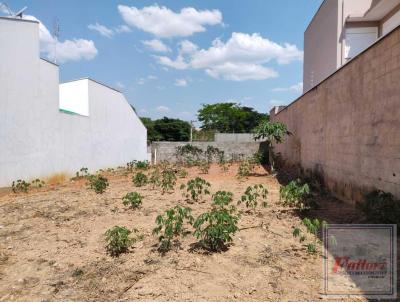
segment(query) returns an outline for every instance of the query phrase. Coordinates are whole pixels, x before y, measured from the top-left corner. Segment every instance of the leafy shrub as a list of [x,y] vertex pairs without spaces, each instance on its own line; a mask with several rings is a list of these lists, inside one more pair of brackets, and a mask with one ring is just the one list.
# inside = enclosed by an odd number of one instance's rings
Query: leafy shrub
[[249,160],[245,160],[241,162],[238,169],[237,175],[239,178],[246,177],[250,176],[254,171],[255,166],[253,162]]
[[157,166],[150,174],[149,182],[152,186],[152,189],[154,189],[161,186],[161,175],[160,171]]
[[310,189],[308,184],[306,183],[302,185],[300,180],[299,179],[290,182],[288,185],[280,187],[280,200],[283,200],[283,204],[289,206],[295,207],[301,210],[307,209],[308,205],[307,202],[307,198],[310,193]]
[[267,200],[268,191],[264,186],[260,184],[255,184],[257,185],[247,187],[246,191],[245,192],[241,197],[242,198],[238,201],[238,205],[244,202],[247,208],[251,208],[254,210],[257,206],[260,201],[263,201],[262,206],[265,207],[267,206],[266,198]]
[[221,171],[225,173],[226,172],[229,170],[229,162],[228,162],[223,159],[219,161],[218,164],[220,168]]
[[27,182],[23,180],[19,179],[17,181],[13,181],[12,184],[12,191],[15,193],[21,192],[26,193],[28,192],[30,187],[30,183]]
[[128,206],[129,206],[132,208],[137,208],[141,206],[143,197],[142,195],[136,192],[129,192],[131,193],[127,193],[122,199],[123,201],[123,205]]
[[162,194],[166,193],[167,192],[173,191],[174,187],[176,183],[177,178],[175,172],[171,168],[167,168],[162,171],[161,187],[162,189]]
[[210,167],[210,166],[209,162],[205,161],[200,161],[199,165],[199,169],[202,174],[208,174]]
[[140,172],[137,173],[132,176],[132,181],[136,187],[140,187],[144,186],[148,183],[148,179],[146,175]]
[[183,196],[187,198],[189,200],[190,198],[193,202],[197,202],[201,200],[202,200],[203,196],[205,195],[209,195],[210,193],[209,189],[211,185],[210,184],[210,183],[199,177],[194,178],[196,179],[192,179],[188,181],[186,185],[184,184],[181,185],[181,190],[185,190],[187,191],[183,193]]
[[[318,220],[317,218],[314,219],[304,218],[302,222],[302,223],[306,228],[307,233],[313,235],[313,241],[307,244],[307,252],[312,253],[316,253],[317,251],[317,247],[319,239],[318,238],[318,234],[323,227],[327,225],[325,221]],[[295,228],[293,232],[293,235],[296,239],[296,237],[300,237],[300,242],[304,242],[307,238],[308,237],[304,234],[302,232],[299,228]]]
[[239,215],[236,214],[236,209],[233,205],[229,207],[229,204],[232,200],[232,193],[228,192],[217,192],[214,196],[212,209],[208,212],[201,214],[195,221],[193,225],[195,229],[194,236],[200,240],[204,247],[214,251],[219,251],[226,248],[226,244],[233,241],[233,237],[238,229],[237,224],[239,220]]
[[219,162],[224,156],[224,151],[222,151],[216,147],[209,145],[208,145],[206,150],[205,153],[206,158],[208,163],[210,163],[214,161],[214,159],[217,159]]
[[132,171],[133,171],[136,165],[137,160],[136,162],[136,160],[132,161],[131,161],[126,164],[127,168],[127,170]]
[[118,256],[122,253],[126,252],[132,245],[135,241],[134,240],[130,238],[131,231],[124,227],[116,226],[114,226],[114,227],[106,231],[105,235],[106,237],[106,248],[108,253],[112,256]]
[[180,167],[177,172],[178,177],[181,178],[186,178],[188,175],[188,173],[184,168]]
[[375,190],[365,196],[365,201],[361,203],[357,203],[357,208],[361,210],[365,215],[368,221],[372,223],[381,224],[400,224],[400,200],[395,200],[394,196],[390,193],[387,193],[379,190]]
[[171,247],[171,243],[173,238],[180,236],[185,234],[184,222],[187,221],[190,225],[193,221],[193,217],[191,215],[191,208],[184,208],[179,206],[175,206],[175,207],[168,210],[163,215],[159,215],[156,220],[157,227],[153,229],[153,234],[159,235],[159,240],[160,244],[159,249],[160,251],[164,252],[168,251]]
[[87,177],[91,174],[88,173],[88,168],[84,167],[83,166],[80,170],[75,173],[77,179],[78,178],[82,178]]
[[45,184],[45,182],[39,179],[36,179],[31,182],[32,187],[39,188],[43,187]]
[[106,188],[109,186],[108,179],[99,174],[95,175],[90,175],[88,178],[88,184],[90,187],[90,189],[93,189],[97,194],[101,194],[105,192]]
[[149,167],[149,162],[145,160],[146,161],[137,161],[135,167],[136,169],[143,170],[147,170]]

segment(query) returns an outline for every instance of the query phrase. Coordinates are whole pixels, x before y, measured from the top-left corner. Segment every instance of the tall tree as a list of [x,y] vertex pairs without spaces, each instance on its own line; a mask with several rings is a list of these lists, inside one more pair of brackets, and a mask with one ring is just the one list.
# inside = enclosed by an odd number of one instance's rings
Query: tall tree
[[260,113],[253,109],[253,108],[242,106],[236,103],[217,103],[215,104],[204,104],[202,108],[198,111],[198,119],[202,124],[201,128],[205,130],[215,130],[221,132],[228,132],[243,133],[250,132],[262,121],[268,119],[268,115]]
[[148,133],[148,142],[157,141],[188,141],[190,138],[190,131],[191,125],[187,122],[179,119],[175,119],[164,117],[162,119],[152,120],[146,117],[140,117],[143,123],[147,129]]

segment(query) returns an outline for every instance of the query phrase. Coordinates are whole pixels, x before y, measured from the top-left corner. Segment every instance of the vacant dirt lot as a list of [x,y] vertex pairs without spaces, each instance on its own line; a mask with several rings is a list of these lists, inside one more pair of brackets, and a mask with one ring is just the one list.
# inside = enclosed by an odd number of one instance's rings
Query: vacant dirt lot
[[[162,195],[160,191],[147,188],[135,188],[131,181],[132,172],[105,173],[111,184],[104,194],[99,195],[86,187],[85,180],[71,181],[62,184],[31,190],[28,194],[5,192],[0,197],[0,301],[256,301],[319,301],[321,280],[322,256],[306,254],[305,246],[292,236],[293,228],[301,226],[301,219],[293,213],[279,205],[279,184],[276,178],[268,175],[260,166],[256,175],[240,181],[235,177],[237,166],[232,166],[227,173],[222,173],[218,166],[213,166],[208,175],[200,175],[212,184],[212,191],[225,190],[233,192],[236,201],[250,184],[264,184],[268,189],[268,208],[260,208],[255,214],[244,213],[239,223],[240,231],[236,233],[233,243],[226,252],[211,254],[203,250],[193,248],[196,239],[190,235],[181,240],[181,247],[162,256],[157,250],[158,239],[152,233],[157,215],[178,204],[192,207],[194,217],[210,208],[210,197],[203,203],[189,205],[182,197],[179,185],[199,174],[193,167],[185,179],[179,179],[174,193]],[[105,252],[104,231],[116,225],[138,229],[145,239],[136,243],[129,253],[113,259]],[[321,206],[317,213],[323,213],[323,218],[337,222],[355,222],[357,218],[350,207],[332,198],[323,198],[316,196]],[[138,191],[144,196],[142,208],[135,210],[126,208],[120,200],[127,192]]]

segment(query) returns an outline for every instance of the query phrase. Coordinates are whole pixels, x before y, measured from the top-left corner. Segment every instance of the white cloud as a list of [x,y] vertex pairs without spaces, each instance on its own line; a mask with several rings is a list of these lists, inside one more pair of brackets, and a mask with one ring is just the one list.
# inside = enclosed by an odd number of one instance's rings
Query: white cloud
[[186,79],[176,79],[174,85],[180,87],[186,87],[187,85],[188,84]]
[[107,28],[107,27],[96,22],[95,24],[89,24],[88,27],[91,30],[95,31],[108,38],[110,38],[113,36],[114,32],[112,29]]
[[140,85],[144,85],[145,83],[149,81],[156,80],[157,78],[158,77],[153,75],[149,75],[145,78],[141,78],[138,80],[138,84]]
[[275,88],[271,91],[277,92],[281,92],[292,91],[298,93],[302,93],[303,89],[303,83],[301,82],[298,83],[293,85],[289,87],[279,88],[281,87]]
[[146,77],[148,78],[146,79],[150,80],[154,80],[158,79],[158,77],[153,75],[150,75]]
[[198,47],[197,45],[187,40],[184,40],[179,43],[179,53],[182,54],[191,54],[197,51]]
[[301,61],[304,53],[295,46],[287,43],[281,45],[262,37],[258,34],[233,33],[228,41],[224,42],[219,39],[214,40],[211,47],[207,49],[198,49],[198,46],[186,40],[181,42],[178,50],[179,54],[175,60],[166,56],[156,57],[159,64],[177,69],[186,69],[188,68],[205,70],[208,75],[215,78],[237,81],[254,80],[262,80],[270,78],[277,77],[278,73],[273,69],[264,65],[274,60],[279,64],[288,64],[294,61]]
[[179,55],[178,56],[176,59],[177,60],[173,60],[168,57],[164,56],[154,56],[157,60],[159,64],[176,69],[181,70],[187,69],[189,66],[189,64],[185,62],[183,56]]
[[115,87],[116,85],[116,88],[121,90],[125,88],[125,85],[124,84],[120,82],[116,82]]
[[169,112],[170,110],[170,108],[166,106],[158,106],[157,108],[156,106],[156,111],[163,113]]
[[189,7],[181,9],[180,12],[175,12],[164,6],[160,6],[156,5],[145,7],[141,9],[132,6],[118,5],[118,9],[124,21],[129,25],[150,33],[160,38],[177,37],[186,37],[198,32],[205,32],[205,25],[216,25],[222,23],[222,13],[218,10],[196,10],[195,8]]
[[116,29],[115,27],[115,32],[118,33],[126,33],[131,32],[131,29],[126,25],[122,25],[118,26]]
[[28,15],[24,15],[24,19],[33,20],[39,22],[39,32],[40,46],[41,52],[45,54],[49,60],[55,60],[55,56],[57,56],[57,62],[63,63],[69,61],[78,61],[83,59],[87,60],[91,60],[96,56],[98,52],[93,41],[92,40],[80,39],[66,40],[62,42],[56,41],[42,22],[35,17]]
[[164,44],[161,40],[157,39],[152,39],[154,40],[150,40],[142,41],[142,43],[154,51],[159,52],[170,52],[171,50],[168,46]]

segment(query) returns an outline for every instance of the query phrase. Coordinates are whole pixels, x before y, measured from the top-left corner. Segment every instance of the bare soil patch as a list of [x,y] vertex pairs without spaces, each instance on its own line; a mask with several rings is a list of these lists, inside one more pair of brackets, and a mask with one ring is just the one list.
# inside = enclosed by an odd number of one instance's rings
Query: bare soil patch
[[[153,190],[149,187],[135,188],[131,181],[132,173],[106,173],[110,185],[104,194],[99,195],[86,188],[85,180],[71,181],[18,194],[3,191],[0,196],[0,301],[235,301],[319,301],[322,270],[322,255],[308,255],[305,246],[292,236],[293,228],[301,226],[301,218],[279,205],[279,182],[260,167],[255,175],[241,181],[235,177],[237,166],[232,166],[228,172],[222,173],[218,166],[212,166],[209,174],[199,175],[211,183],[213,192],[224,190],[233,192],[236,201],[250,184],[264,184],[268,189],[268,208],[258,208],[256,214],[243,213],[239,223],[240,230],[227,251],[219,253],[208,253],[202,250],[192,248],[197,241],[191,234],[182,239],[179,247],[162,256],[157,250],[158,239],[152,233],[157,215],[178,204],[192,207],[194,217],[210,208],[210,196],[205,203],[188,204],[182,197],[179,185],[198,175],[197,168],[189,168],[189,175],[184,179],[179,179],[174,193],[161,195],[160,190]],[[114,259],[105,253],[104,231],[116,225],[138,229],[145,239],[136,243],[130,252]],[[321,207],[318,211],[329,221],[342,217],[344,221],[355,220],[357,216],[352,208],[332,198],[317,196]],[[121,199],[125,194],[136,190],[144,196],[142,208],[134,210],[123,206]]]

